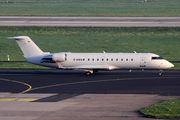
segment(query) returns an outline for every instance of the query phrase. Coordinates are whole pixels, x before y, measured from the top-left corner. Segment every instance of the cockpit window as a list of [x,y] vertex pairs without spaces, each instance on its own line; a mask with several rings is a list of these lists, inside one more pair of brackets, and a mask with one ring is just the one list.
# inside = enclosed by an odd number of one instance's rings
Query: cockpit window
[[162,57],[152,57],[152,60],[157,60],[164,59]]

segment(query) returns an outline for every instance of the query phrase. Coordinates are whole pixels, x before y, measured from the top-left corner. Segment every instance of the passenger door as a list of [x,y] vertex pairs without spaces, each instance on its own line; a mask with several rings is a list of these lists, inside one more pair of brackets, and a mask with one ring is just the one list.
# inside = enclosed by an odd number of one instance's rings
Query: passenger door
[[144,57],[141,57],[140,60],[140,67],[146,67],[146,62]]

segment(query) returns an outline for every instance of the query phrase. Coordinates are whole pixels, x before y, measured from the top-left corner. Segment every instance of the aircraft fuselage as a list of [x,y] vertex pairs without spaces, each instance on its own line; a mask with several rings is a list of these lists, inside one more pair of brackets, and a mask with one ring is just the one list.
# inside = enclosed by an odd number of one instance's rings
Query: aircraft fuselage
[[[109,70],[118,69],[165,69],[173,67],[174,65],[157,55],[152,53],[74,53],[67,52],[63,53],[58,53],[41,56],[27,57],[24,58],[29,62],[40,65],[50,67],[66,69],[92,69],[105,69]],[[62,67],[58,67],[57,63],[56,65],[56,60],[60,61]],[[58,54],[62,54],[62,56],[59,56],[58,58]],[[55,58],[54,55],[57,55]]]

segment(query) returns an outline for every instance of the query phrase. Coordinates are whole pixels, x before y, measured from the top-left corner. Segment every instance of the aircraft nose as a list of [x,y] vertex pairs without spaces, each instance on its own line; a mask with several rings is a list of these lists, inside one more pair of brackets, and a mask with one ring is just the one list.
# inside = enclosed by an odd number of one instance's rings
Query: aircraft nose
[[168,68],[171,68],[175,66],[173,64],[169,62],[167,65]]

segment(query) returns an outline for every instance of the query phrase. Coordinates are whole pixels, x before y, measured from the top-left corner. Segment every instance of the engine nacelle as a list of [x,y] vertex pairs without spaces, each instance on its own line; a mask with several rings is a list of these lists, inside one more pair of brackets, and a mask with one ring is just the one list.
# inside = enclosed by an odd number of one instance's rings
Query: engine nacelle
[[52,57],[53,61],[59,60],[57,61],[62,62],[63,62],[67,60],[67,54],[65,53],[56,53],[52,55]]

